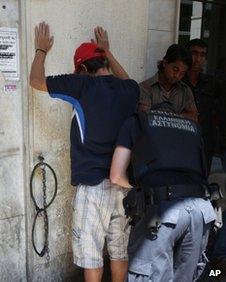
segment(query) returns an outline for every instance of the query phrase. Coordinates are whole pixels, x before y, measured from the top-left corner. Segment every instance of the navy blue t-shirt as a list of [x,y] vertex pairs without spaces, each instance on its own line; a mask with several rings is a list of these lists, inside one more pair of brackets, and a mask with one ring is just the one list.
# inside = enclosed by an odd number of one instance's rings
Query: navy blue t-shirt
[[[141,181],[145,184],[151,186],[151,185],[156,186],[172,185],[179,184],[189,184],[200,183],[203,181],[203,177],[199,174],[191,173],[190,171],[186,172],[185,171],[181,172],[173,169],[169,170],[157,170],[147,174]],[[128,118],[123,124],[121,128],[116,142],[116,146],[121,146],[128,149],[132,151],[133,148],[139,138],[141,138],[142,131],[141,126],[136,115],[135,115]],[[128,171],[131,185],[136,186],[135,181],[133,175],[133,171],[131,163],[130,163]],[[163,140],[162,144],[166,147],[167,140]],[[169,145],[168,147],[169,151],[171,149]],[[148,144],[148,146],[152,146],[152,144]],[[143,153],[145,154],[145,150]]]
[[51,97],[61,99],[72,104],[74,111],[73,119],[72,117],[70,140],[71,138],[71,185],[83,184],[88,185],[96,185],[101,182],[104,178],[109,177],[109,173],[112,156],[119,130],[124,120],[134,113],[139,99],[139,86],[135,81],[130,79],[124,80],[117,78],[112,75],[100,76],[77,75],[73,74],[65,74],[67,75],[51,76],[47,77],[47,85],[48,91]]

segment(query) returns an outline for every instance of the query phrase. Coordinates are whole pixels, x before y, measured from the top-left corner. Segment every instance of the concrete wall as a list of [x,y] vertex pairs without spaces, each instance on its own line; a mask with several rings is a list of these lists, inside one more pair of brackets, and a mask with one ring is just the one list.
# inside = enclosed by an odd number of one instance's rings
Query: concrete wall
[[[0,281],[23,281],[26,277],[26,257],[25,204],[23,168],[23,159],[24,154],[23,141],[22,103],[22,86],[21,81],[4,81],[1,72],[0,73],[0,125],[0,255]],[[4,1],[0,0],[0,27],[8,27],[19,28],[19,18],[18,1],[14,0]],[[15,91],[9,92],[4,91],[4,84],[15,86]]]
[[149,0],[149,15],[148,36],[147,57],[147,61],[145,77],[147,78],[153,75],[156,71],[157,62],[162,59],[168,47],[172,44],[177,42],[177,32],[179,20],[179,16],[180,0]]
[[[27,81],[31,64],[34,54],[33,35],[35,25],[44,20],[50,24],[51,31],[55,38],[55,43],[46,60],[46,74],[68,73],[73,71],[73,59],[74,48],[83,41],[89,41],[93,36],[93,28],[97,25],[102,25],[108,30],[113,53],[125,67],[129,74],[139,82],[145,78],[146,60],[148,5],[148,0],[116,0],[112,1],[98,0],[63,0],[25,0],[0,0],[0,26],[18,27],[20,35],[20,54],[21,76],[19,81],[11,83],[15,85],[15,91],[11,93],[4,93],[3,86],[8,83],[0,79],[0,179],[0,281],[62,281],[68,276],[73,276],[75,281],[80,281],[79,273],[72,263],[71,244],[71,205],[73,190],[70,185],[69,134],[72,111],[70,106],[65,103],[51,99],[44,93],[40,93],[29,88]],[[40,153],[45,157],[45,161],[51,165],[56,172],[59,184],[57,197],[48,210],[50,234],[49,238],[50,258],[50,266],[46,267],[44,258],[39,258],[32,249],[31,240],[31,229],[35,212],[29,191],[29,178],[33,167],[37,162],[37,158]],[[40,251],[42,244],[43,227],[41,218],[39,218],[35,232],[35,240]],[[41,198],[41,177],[37,175],[35,185],[35,196],[40,202]],[[52,192],[53,179],[47,174],[48,198]]]

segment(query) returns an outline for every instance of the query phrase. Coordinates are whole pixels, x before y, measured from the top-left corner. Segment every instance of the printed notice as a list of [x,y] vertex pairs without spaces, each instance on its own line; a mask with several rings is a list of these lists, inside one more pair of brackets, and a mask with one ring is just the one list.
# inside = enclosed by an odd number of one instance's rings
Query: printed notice
[[0,69],[4,75],[6,80],[19,80],[19,49],[18,30],[15,28],[9,28],[1,27],[0,30]]

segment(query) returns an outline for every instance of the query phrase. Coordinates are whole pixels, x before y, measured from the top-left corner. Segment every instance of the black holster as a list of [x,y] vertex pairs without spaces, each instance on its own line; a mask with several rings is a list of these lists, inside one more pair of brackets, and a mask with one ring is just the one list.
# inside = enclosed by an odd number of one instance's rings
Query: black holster
[[156,236],[158,230],[160,226],[160,219],[158,205],[156,205],[153,201],[153,197],[150,197],[150,194],[147,195],[142,189],[134,188],[132,189],[131,189],[127,195],[123,200],[123,204],[125,211],[125,215],[131,219],[130,222],[131,226],[135,226],[138,221],[142,218],[144,218],[148,231],[150,231],[150,234]]
[[123,204],[125,211],[125,215],[131,219],[130,222],[130,224],[134,226],[140,219],[144,214],[145,210],[145,201],[144,192],[140,189],[136,188],[132,188],[128,193],[126,197],[123,200]]

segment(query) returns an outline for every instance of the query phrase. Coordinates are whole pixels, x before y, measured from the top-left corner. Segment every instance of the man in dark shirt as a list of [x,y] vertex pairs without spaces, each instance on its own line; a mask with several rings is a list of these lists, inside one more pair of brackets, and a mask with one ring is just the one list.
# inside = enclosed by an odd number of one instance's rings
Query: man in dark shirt
[[183,80],[192,90],[199,115],[198,116],[198,120],[201,126],[204,142],[206,157],[207,160],[208,172],[210,169],[216,143],[217,134],[216,133],[216,119],[218,99],[220,95],[220,89],[219,85],[214,77],[210,75],[203,73],[203,69],[206,62],[207,49],[207,45],[203,40],[199,39],[192,39],[186,46],[191,52],[193,61],[192,66],[188,71],[187,74]]
[[[188,72],[183,81],[188,84],[192,89],[199,114],[198,119],[201,126],[204,143],[204,147],[207,161],[207,168],[209,173],[210,171],[212,160],[217,147],[218,153],[222,160],[223,171],[226,171],[225,161],[226,151],[226,120],[225,107],[226,103],[225,86],[226,86],[222,69],[217,77],[206,74],[203,73],[203,68],[206,63],[207,49],[207,45],[202,39],[194,39],[189,41],[186,47],[191,51],[193,62],[192,67]],[[224,211],[222,216],[223,228],[219,230],[218,238],[215,244],[213,254],[212,253],[214,259],[212,263],[217,262],[216,266],[226,274],[226,244],[225,239],[226,227],[226,211]]]
[[[35,42],[36,54],[32,64],[30,76],[30,83],[33,88],[50,93],[50,97],[62,99],[72,104],[74,111],[71,127],[71,184],[76,187],[76,196],[74,200],[73,229],[73,241],[74,263],[85,269],[85,281],[100,282],[103,270],[103,251],[104,241],[106,237],[111,263],[112,281],[123,282],[127,269],[127,247],[129,230],[122,206],[122,200],[125,195],[125,190],[119,186],[112,184],[109,179],[109,173],[112,156],[119,129],[123,121],[135,111],[139,95],[139,88],[136,82],[130,79],[126,73],[111,54],[107,40],[105,45],[106,49],[101,49],[94,43],[84,43],[76,50],[74,58],[75,73],[63,75],[45,77],[45,71],[44,64],[46,56],[53,43],[53,38],[49,36],[49,26],[42,22],[35,30]],[[104,45],[101,39],[106,38],[106,33],[102,28],[96,27],[95,33],[98,40]],[[109,71],[109,62],[112,69],[117,69],[117,75],[124,79],[115,78]]]

